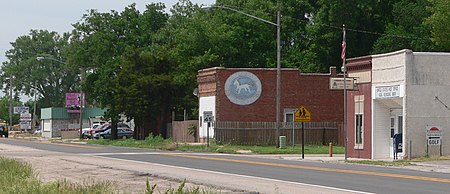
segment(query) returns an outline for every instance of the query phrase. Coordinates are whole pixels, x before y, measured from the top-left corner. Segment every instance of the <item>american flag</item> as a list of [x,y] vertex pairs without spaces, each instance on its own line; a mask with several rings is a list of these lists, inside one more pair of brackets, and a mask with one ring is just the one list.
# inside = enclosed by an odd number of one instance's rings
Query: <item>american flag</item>
[[346,48],[346,33],[344,28],[343,33],[343,39],[342,44],[341,59],[344,60],[345,60]]

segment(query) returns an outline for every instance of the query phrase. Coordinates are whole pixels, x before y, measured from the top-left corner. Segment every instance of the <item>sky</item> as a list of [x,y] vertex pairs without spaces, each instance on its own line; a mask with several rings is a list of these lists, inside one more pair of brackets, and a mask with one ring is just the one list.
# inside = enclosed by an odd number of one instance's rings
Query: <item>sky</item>
[[[128,5],[136,2],[136,7],[140,10],[145,10],[145,4],[161,2],[165,4],[167,12],[179,0],[0,0],[0,64],[7,60],[4,53],[11,48],[10,42],[14,42],[19,36],[28,35],[31,29],[41,29],[51,31],[57,31],[60,35],[73,29],[71,25],[79,21],[88,10],[95,9],[101,12],[110,12],[110,10],[122,11]],[[208,5],[215,3],[215,0],[191,0],[191,2],[199,4]],[[0,97],[4,95],[0,93]]]

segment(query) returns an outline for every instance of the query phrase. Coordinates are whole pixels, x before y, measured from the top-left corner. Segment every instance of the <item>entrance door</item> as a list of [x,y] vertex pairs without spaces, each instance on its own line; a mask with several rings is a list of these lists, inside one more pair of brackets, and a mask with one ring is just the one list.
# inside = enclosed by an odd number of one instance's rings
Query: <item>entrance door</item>
[[398,133],[402,133],[403,131],[403,121],[402,110],[397,110],[399,109],[392,110],[391,108],[390,123],[390,136],[391,136],[390,140],[391,140],[389,144],[390,144],[390,157],[393,157],[393,136]]

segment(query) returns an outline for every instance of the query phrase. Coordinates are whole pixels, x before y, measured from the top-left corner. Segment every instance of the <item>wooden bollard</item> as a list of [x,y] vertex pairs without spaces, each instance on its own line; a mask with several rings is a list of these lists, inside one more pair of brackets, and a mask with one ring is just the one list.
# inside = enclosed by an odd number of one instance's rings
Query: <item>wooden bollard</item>
[[332,157],[333,149],[332,143],[330,141],[329,146],[329,156]]

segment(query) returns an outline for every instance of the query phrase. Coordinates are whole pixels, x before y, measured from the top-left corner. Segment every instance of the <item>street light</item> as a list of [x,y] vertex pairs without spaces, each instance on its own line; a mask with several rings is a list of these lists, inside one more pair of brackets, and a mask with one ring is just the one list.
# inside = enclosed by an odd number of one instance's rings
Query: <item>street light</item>
[[281,48],[280,43],[281,45],[280,34],[281,29],[280,18],[280,11],[277,11],[277,23],[274,23],[264,19],[251,15],[239,10],[232,8],[220,5],[220,6],[213,5],[213,6],[202,7],[203,9],[214,8],[218,8],[230,10],[244,15],[275,26],[277,27],[277,65],[276,70],[277,68],[276,77],[276,137],[277,147],[278,145],[278,138],[280,131],[280,121],[279,123],[280,115],[280,108],[281,84]]
[[[83,122],[82,118],[83,112],[83,105],[84,97],[81,85],[83,81],[83,72],[84,72],[82,68],[79,70],[81,71],[80,84],[80,113],[79,120],[80,126],[79,133],[80,139],[83,139],[82,128],[83,130]],[[66,65],[67,63],[63,61],[54,58],[48,57],[39,56],[35,58],[37,59],[35,60],[41,61],[46,59],[49,60],[55,61]]]

